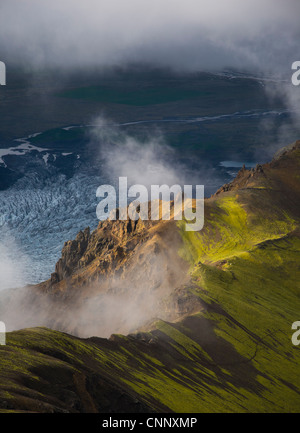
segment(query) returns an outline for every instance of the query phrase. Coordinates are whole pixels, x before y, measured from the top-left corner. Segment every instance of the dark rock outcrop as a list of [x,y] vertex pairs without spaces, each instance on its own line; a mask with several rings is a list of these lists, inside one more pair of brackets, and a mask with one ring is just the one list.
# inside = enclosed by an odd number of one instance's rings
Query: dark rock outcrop
[[83,232],[81,230],[73,241],[72,240],[65,242],[64,246],[62,250],[62,256],[57,263],[55,269],[55,273],[51,277],[51,283],[55,283],[60,281],[65,278],[69,277],[75,269],[87,263],[87,260],[80,263],[80,259],[81,260],[87,248],[90,237],[90,229],[86,228]]

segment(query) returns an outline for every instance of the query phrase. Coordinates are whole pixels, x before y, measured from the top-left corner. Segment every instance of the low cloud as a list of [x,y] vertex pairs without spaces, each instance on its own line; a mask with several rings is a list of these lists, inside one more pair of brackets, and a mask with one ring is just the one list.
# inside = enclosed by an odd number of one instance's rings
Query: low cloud
[[151,135],[147,133],[143,140],[128,134],[118,126],[112,126],[110,121],[102,117],[98,117],[93,123],[95,124],[91,132],[91,143],[101,162],[101,173],[107,179],[115,183],[119,177],[123,176],[127,177],[129,185],[140,184],[144,185],[148,188],[154,184],[164,184],[171,185],[184,182],[185,175],[187,170],[185,166],[179,162],[174,150],[165,141],[162,135],[159,131],[152,131]]
[[23,286],[25,283],[24,269],[28,266],[28,259],[19,246],[12,235],[6,231],[0,229],[0,239],[1,237],[0,246],[0,291],[7,289],[19,287]]
[[197,160],[186,152],[183,146],[178,150],[169,145],[161,131],[152,127],[144,130],[142,137],[133,136],[122,127],[114,125],[112,121],[100,116],[92,122],[94,126],[90,133],[90,145],[91,151],[99,161],[99,170],[102,176],[113,185],[117,187],[119,177],[128,177],[128,187],[132,185],[145,185],[150,193],[150,185],[181,185],[205,185],[205,195],[214,193],[222,182],[215,169],[205,161]]
[[171,0],[136,0],[103,2],[96,0],[88,0],[84,2],[77,0],[52,1],[28,0],[22,3],[18,0],[2,0],[0,7],[0,51],[2,60],[17,64],[23,63],[29,67],[57,66],[62,67],[116,66],[132,62],[144,62],[181,70],[218,69],[226,67],[249,68],[276,73],[285,71],[298,54],[300,4],[298,0],[210,0],[187,0],[183,2]]
[[278,150],[294,142],[300,138],[300,88],[293,85],[290,79],[285,81],[272,82],[265,82],[265,87],[264,89],[268,98],[273,101],[280,101],[280,106],[285,108],[285,110],[280,109],[277,115],[262,120],[260,126],[259,135],[257,138],[261,143],[256,155],[259,162],[264,162],[270,160]]

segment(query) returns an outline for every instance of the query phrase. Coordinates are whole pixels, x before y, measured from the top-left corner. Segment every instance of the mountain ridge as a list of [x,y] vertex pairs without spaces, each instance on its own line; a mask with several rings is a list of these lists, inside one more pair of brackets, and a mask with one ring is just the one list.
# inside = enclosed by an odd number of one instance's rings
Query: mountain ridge
[[[291,343],[291,324],[298,319],[300,286],[300,217],[299,198],[300,140],[269,162],[252,170],[241,169],[234,182],[205,201],[205,225],[201,232],[185,232],[183,223],[171,221],[146,222],[147,226],[137,224],[130,229],[126,222],[102,222],[92,235],[86,230],[74,241],[65,244],[61,261],[56,268],[56,275],[46,282],[30,288],[31,295],[21,304],[24,309],[34,304],[39,296],[54,300],[51,313],[59,311],[60,319],[52,323],[63,332],[42,328],[25,329],[7,334],[7,345],[0,348],[4,362],[1,366],[0,411],[16,411],[121,412],[125,411],[192,412],[297,412],[300,404],[300,384],[297,369],[300,360],[298,348]],[[141,295],[158,291],[158,300],[164,292],[166,299],[158,313],[166,313],[165,317],[147,317],[147,323],[140,322],[140,330],[122,335],[114,332],[109,339],[95,337],[83,338],[67,335],[68,329],[80,335],[79,329],[69,323],[68,308],[77,295],[81,302],[90,295],[97,311],[98,305],[95,301],[100,282],[106,294],[114,290],[117,297],[127,293],[139,300]],[[89,262],[89,255],[96,247],[99,240],[101,247],[95,258]],[[103,269],[103,260],[100,270],[94,265],[106,257],[110,265]],[[126,304],[123,300],[111,317],[119,315]],[[162,272],[151,279],[151,271],[159,266]],[[118,392],[123,393],[125,401],[114,399]],[[69,392],[72,397],[68,402],[63,396]],[[135,264],[143,270],[138,276]],[[130,280],[130,287],[120,285]],[[76,263],[72,271],[67,264]],[[142,284],[148,290],[139,291]],[[115,243],[111,249],[112,235]],[[169,272],[174,273],[168,281]]]

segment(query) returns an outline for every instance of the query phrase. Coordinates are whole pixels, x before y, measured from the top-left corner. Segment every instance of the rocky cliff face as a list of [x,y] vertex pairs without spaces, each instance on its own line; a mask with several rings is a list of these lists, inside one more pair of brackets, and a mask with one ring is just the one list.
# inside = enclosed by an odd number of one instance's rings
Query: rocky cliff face
[[107,336],[114,332],[125,333],[131,332],[140,327],[148,326],[158,317],[170,320],[175,320],[184,315],[194,311],[199,311],[202,307],[198,298],[186,292],[185,287],[189,285],[188,264],[178,253],[183,244],[175,221],[133,221],[129,219],[125,221],[120,220],[99,222],[98,227],[91,233],[89,227],[78,233],[75,239],[66,242],[62,250],[62,255],[55,267],[55,271],[49,280],[31,288],[25,299],[22,299],[22,308],[26,313],[26,318],[22,315],[22,327],[31,326],[35,323],[82,336],[100,335]]
[[76,274],[78,275],[88,268],[91,263],[93,263],[90,272],[89,281],[94,280],[105,274],[111,274],[118,271],[124,258],[128,256],[140,242],[144,242],[148,236],[146,227],[150,228],[150,224],[145,223],[140,220],[136,222],[128,220],[126,221],[118,221],[112,222],[108,221],[100,222],[97,229],[91,234],[89,227],[83,231],[79,232],[76,238],[65,243],[62,252],[62,256],[57,263],[55,267],[55,272],[51,276],[50,286],[54,286],[62,280],[69,279],[69,284],[72,284],[72,275]]
[[[90,229],[86,228],[83,233],[81,230],[74,241],[66,241],[62,250],[62,256],[57,263],[55,267],[55,272],[51,276],[51,284],[57,283],[65,278],[69,277],[80,265],[79,261],[82,259],[86,251],[89,242],[90,236]],[[88,263],[88,257],[87,260],[80,263],[84,266]]]

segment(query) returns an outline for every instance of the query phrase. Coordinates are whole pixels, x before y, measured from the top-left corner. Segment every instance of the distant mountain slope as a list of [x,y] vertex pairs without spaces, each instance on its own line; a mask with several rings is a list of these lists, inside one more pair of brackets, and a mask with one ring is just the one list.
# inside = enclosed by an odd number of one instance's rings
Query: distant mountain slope
[[[104,311],[97,313],[104,295],[122,300],[118,308],[109,314],[117,329],[123,329],[126,316],[121,315],[129,298],[137,309],[146,295],[158,294],[152,306],[162,321],[148,314],[138,319],[141,329],[127,336],[113,335],[109,340],[95,337],[84,339],[44,328],[25,329],[8,333],[6,346],[0,347],[1,410],[46,412],[53,411],[121,412],[156,411],[203,412],[298,412],[300,407],[299,348],[291,343],[291,324],[299,319],[300,299],[300,140],[280,153],[269,163],[251,170],[242,169],[232,183],[225,186],[205,202],[205,226],[201,232],[186,232],[182,224],[171,221],[133,225],[129,222],[104,222],[92,234],[87,230],[79,234],[75,241],[67,242],[51,280],[23,291],[22,308],[28,310],[28,318],[21,317],[25,326],[35,321],[65,331],[82,335],[80,325],[94,331],[101,330],[101,314],[107,331],[109,323]],[[77,318],[77,328],[70,318],[88,298],[95,307],[91,312],[95,328]],[[18,297],[17,293],[6,305],[6,312],[12,312]]]

